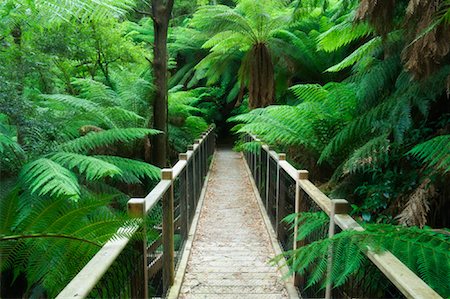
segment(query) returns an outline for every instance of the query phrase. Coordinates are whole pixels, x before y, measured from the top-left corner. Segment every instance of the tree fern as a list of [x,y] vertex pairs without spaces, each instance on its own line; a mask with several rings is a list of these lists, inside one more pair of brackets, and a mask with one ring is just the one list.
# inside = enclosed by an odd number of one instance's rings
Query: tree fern
[[450,172],[450,135],[445,135],[441,136],[438,136],[417,145],[412,149],[408,153],[408,154],[416,157],[421,160],[429,166],[434,168],[438,171],[445,173]]

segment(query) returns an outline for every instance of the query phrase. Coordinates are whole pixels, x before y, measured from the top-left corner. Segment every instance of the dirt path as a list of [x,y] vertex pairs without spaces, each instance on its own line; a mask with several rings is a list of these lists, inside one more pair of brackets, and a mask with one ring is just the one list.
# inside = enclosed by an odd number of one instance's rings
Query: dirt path
[[179,298],[226,298],[240,299],[288,298],[287,291],[276,266],[272,266],[267,262],[275,255],[265,226],[241,155],[229,149],[218,149],[215,161],[208,182],[207,190],[186,272]]

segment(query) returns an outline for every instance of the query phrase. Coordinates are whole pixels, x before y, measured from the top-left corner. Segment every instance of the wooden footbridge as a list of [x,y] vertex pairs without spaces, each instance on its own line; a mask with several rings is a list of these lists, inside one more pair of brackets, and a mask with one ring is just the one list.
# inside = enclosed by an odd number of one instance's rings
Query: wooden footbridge
[[[382,292],[368,293],[366,286],[349,283],[344,287],[334,288],[330,284],[324,289],[311,287],[305,288],[308,274],[289,276],[284,260],[275,265],[271,259],[285,251],[306,245],[295,240],[297,228],[293,231],[281,220],[290,213],[305,211],[323,211],[330,216],[330,230],[324,235],[315,236],[307,242],[333,235],[339,231],[348,229],[363,230],[361,226],[348,214],[348,203],[343,200],[331,200],[308,180],[308,172],[296,169],[286,161],[286,156],[272,151],[264,144],[259,151],[252,153],[237,153],[228,148],[220,148],[216,150],[214,129],[210,128],[186,153],[180,154],[179,161],[170,169],[163,169],[160,183],[144,198],[133,198],[128,203],[129,213],[137,219],[136,223],[120,229],[141,236],[137,238],[125,237],[118,232],[118,236],[107,243],[62,291],[57,298],[147,298],[156,297],[179,298],[256,298],[385,298],[442,298],[388,251],[380,254],[368,250],[367,255],[385,282]],[[247,136],[247,142],[255,137]]]

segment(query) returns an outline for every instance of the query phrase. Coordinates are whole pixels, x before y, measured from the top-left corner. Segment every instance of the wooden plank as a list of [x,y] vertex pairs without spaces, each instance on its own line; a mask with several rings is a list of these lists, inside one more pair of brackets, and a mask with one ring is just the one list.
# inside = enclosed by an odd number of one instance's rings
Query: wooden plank
[[158,254],[156,258],[152,261],[148,267],[148,277],[149,279],[155,276],[161,269],[163,265],[163,254]]
[[193,218],[189,232],[181,257],[177,271],[174,281],[174,285],[170,289],[167,298],[170,299],[174,299],[178,298],[182,283],[184,279],[189,258],[192,252],[191,250],[197,227],[200,215],[201,210],[203,206],[204,199],[208,185],[210,171],[213,166],[216,154],[213,154],[213,158],[208,171],[207,175],[205,179],[205,183],[202,189],[195,214]]
[[298,177],[298,172],[296,168],[294,167],[288,162],[284,160],[282,162],[280,159],[279,163],[280,167],[294,180],[296,180]]
[[172,169],[173,171],[173,178],[176,179],[186,166],[187,165],[187,161],[181,160],[174,165]]
[[161,246],[162,242],[162,234],[160,234],[147,248],[147,252],[148,254],[152,254]]

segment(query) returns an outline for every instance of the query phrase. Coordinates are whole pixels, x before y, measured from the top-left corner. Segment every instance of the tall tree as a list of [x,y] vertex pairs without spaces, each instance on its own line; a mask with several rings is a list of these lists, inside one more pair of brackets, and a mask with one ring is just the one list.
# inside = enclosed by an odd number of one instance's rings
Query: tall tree
[[152,13],[154,29],[154,52],[153,65],[155,88],[155,95],[153,103],[153,128],[159,130],[164,133],[153,137],[152,148],[152,162],[159,167],[165,167],[167,162],[167,154],[168,112],[168,95],[167,70],[168,58],[167,45],[168,29],[174,2],[174,0],[152,0]]

